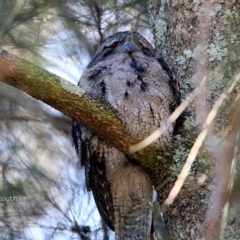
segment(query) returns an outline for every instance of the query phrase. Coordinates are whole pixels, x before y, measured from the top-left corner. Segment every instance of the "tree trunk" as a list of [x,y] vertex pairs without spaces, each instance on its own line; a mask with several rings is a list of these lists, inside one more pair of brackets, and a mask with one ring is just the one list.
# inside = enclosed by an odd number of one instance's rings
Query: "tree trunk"
[[[189,106],[182,125],[176,134],[174,143],[175,149],[172,157],[174,161],[168,179],[167,184],[156,186],[158,193],[160,204],[166,199],[195,139],[202,127],[208,113],[220,95],[231,83],[240,66],[239,60],[240,18],[240,2],[235,0],[223,1],[211,0],[207,1],[157,0],[149,0],[149,7],[154,38],[158,54],[163,56],[173,69],[179,82],[182,98],[188,95],[190,91],[200,85],[205,76],[206,83],[202,92],[196,98],[193,105]],[[233,114],[239,113],[237,107],[230,104],[237,94],[234,90],[228,97],[227,104],[221,107],[206,140],[204,148],[202,147],[183,187],[176,199],[165,211],[166,224],[172,239],[228,239],[227,237],[234,239],[240,239],[238,211],[230,211],[228,221],[220,214],[226,205],[230,195],[229,185],[231,164],[238,131],[238,124],[234,122]],[[206,176],[206,181],[202,184],[197,183]],[[226,127],[236,130],[227,132]],[[231,139],[230,143],[226,144],[226,138]],[[220,146],[219,141],[223,142]],[[222,228],[227,222],[226,227]]]

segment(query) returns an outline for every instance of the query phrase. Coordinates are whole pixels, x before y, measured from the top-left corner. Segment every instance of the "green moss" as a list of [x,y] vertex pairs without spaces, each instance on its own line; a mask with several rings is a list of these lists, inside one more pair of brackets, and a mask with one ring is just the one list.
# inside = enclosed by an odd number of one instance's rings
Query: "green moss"
[[178,64],[179,65],[184,65],[186,62],[186,58],[182,55],[180,55],[176,57],[175,60]]
[[212,80],[208,81],[208,93],[210,97],[210,94],[214,91],[218,91],[223,89],[226,85],[226,79],[223,72],[218,70],[221,70],[217,68],[218,69],[216,69],[210,73],[209,79],[211,79]]
[[223,10],[222,9],[222,5],[220,3],[216,3],[215,5],[214,3],[214,9],[213,9],[216,15],[219,11]]
[[78,95],[80,98],[84,93],[84,91],[80,88],[75,85],[71,84],[73,83],[67,82],[67,81],[60,78],[59,79],[60,83],[62,88],[66,90],[66,91],[71,93],[74,94]]
[[209,46],[209,47],[207,51],[209,57],[209,61],[220,61],[225,57],[227,56],[228,52],[227,48],[220,46],[222,45],[217,45],[213,43],[212,42]]
[[185,49],[184,52],[184,54],[188,60],[189,59],[192,58],[194,55],[192,50],[190,49]]
[[198,5],[203,1],[200,0],[193,0],[193,3]]
[[183,140],[184,139],[180,136],[182,135],[176,135],[174,138],[173,142],[174,150],[172,158],[174,159],[173,163],[170,167],[171,173],[172,171],[173,176],[178,176],[187,158],[189,153],[189,149],[186,149],[181,143]]
[[199,149],[197,161],[198,166],[196,167],[198,167],[198,171],[202,173],[206,173],[210,171],[212,168],[213,159],[212,158],[211,150],[209,149],[208,149],[204,144],[200,150]]
[[166,15],[165,17],[166,11],[165,7],[166,5],[166,0],[162,0],[160,5],[159,12],[159,17],[155,22],[155,43],[158,49],[159,47],[161,51],[161,53],[163,56],[164,57],[166,56],[167,48],[168,48],[167,45],[168,44],[167,37],[168,36],[167,32],[167,28]]
[[197,120],[192,116],[187,116],[185,119],[184,124],[184,128],[187,130],[191,130],[193,128],[197,128],[198,124]]

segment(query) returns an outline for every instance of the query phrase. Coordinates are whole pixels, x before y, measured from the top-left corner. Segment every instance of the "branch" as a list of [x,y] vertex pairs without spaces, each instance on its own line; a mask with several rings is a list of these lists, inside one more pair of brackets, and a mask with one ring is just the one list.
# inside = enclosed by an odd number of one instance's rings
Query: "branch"
[[[129,147],[130,146],[137,143],[140,139],[133,139],[122,123],[117,117],[114,112],[104,105],[100,103],[84,92],[83,90],[67,81],[35,65],[7,52],[7,51],[0,49],[0,80],[23,91],[36,99],[40,100],[70,117],[74,119],[89,129],[100,137],[106,139],[114,146],[136,160],[150,171],[151,176],[151,169],[156,169],[156,165],[159,160],[159,156],[157,156],[157,150],[152,147],[148,147],[136,153],[131,153]],[[159,167],[164,171],[163,166],[159,164]]]

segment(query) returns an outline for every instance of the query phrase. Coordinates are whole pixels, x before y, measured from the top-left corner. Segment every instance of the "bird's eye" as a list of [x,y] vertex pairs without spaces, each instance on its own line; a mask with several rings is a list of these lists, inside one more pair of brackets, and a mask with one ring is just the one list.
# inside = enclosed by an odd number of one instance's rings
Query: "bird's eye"
[[138,42],[139,48],[140,46],[142,50],[145,51],[149,51],[149,47],[142,41],[138,40]]
[[145,53],[143,54],[150,55],[150,53],[149,48],[143,45],[142,46],[142,51]]
[[114,48],[118,45],[119,41],[114,40],[108,44],[106,44],[106,48]]
[[145,55],[149,56],[153,56],[154,54],[151,48],[152,47],[148,45],[150,44],[146,44],[145,42],[139,40],[139,43],[142,50]]
[[120,41],[114,40],[113,41],[107,44],[106,43],[103,49],[103,55],[101,56],[105,57],[112,53],[115,49],[117,46],[119,42]]

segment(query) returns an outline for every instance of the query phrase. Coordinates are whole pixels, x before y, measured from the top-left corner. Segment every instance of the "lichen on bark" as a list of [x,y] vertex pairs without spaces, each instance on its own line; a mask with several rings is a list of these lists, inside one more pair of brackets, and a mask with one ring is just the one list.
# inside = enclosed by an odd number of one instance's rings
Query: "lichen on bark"
[[[184,115],[183,124],[175,137],[178,141],[172,143],[173,147],[172,156],[174,160],[171,166],[171,173],[169,177],[169,186],[165,185],[166,189],[158,188],[158,193],[161,194],[161,199],[166,198],[177,174],[180,170],[193,143],[200,130],[200,126],[205,118],[201,111],[196,111],[196,106],[206,104],[205,115],[207,114],[222,92],[228,88],[240,66],[239,58],[240,24],[239,26],[240,3],[234,0],[227,1],[206,1],[172,0],[166,1],[149,0],[149,8],[151,15],[153,33],[156,40],[156,46],[159,54],[167,52],[165,58],[175,72],[180,84],[181,93],[183,97],[187,96],[190,91],[196,87],[204,76],[207,78],[204,95],[205,100],[200,98],[195,103],[190,105]],[[165,214],[168,228],[172,239],[202,239],[205,230],[214,234],[210,236],[206,235],[206,239],[214,239],[219,236],[219,232],[212,233],[214,228],[204,225],[206,221],[205,215],[208,209],[210,197],[214,188],[212,180],[216,181],[213,174],[214,172],[215,164],[222,163],[214,156],[218,149],[211,149],[207,144],[200,151],[197,159],[194,164],[187,180],[176,201],[166,210]],[[218,147],[225,146],[225,141],[231,127],[231,117],[234,111],[233,101],[239,92],[239,86],[231,94],[219,110],[214,123],[213,134],[212,139]],[[234,221],[227,221],[226,232],[226,236],[230,239],[230,229],[232,228],[239,232]],[[198,185],[197,181],[202,174],[206,174],[207,179],[203,185]],[[162,2],[166,3],[164,16],[159,15]],[[233,239],[240,238],[240,233],[235,233]],[[161,29],[163,16],[164,18],[164,27],[161,31],[155,29]],[[230,210],[230,218],[234,219],[231,213],[235,214]],[[159,33],[164,33],[166,36],[159,36]],[[226,166],[226,171],[229,171],[228,166]],[[167,43],[163,42],[167,39]]]

